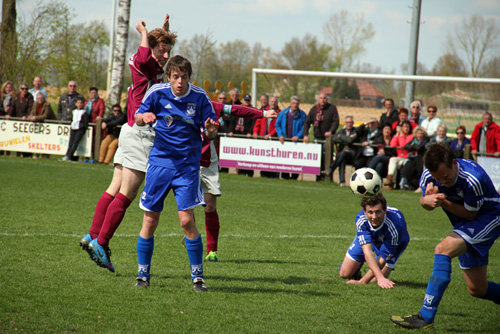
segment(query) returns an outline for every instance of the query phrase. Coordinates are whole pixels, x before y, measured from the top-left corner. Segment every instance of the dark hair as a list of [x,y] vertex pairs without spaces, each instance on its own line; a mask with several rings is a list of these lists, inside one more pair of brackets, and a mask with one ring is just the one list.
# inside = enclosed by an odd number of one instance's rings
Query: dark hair
[[453,164],[453,160],[455,159],[455,155],[453,151],[449,145],[441,143],[433,143],[427,150],[424,155],[424,165],[430,172],[434,172],[438,169],[441,164],[444,164],[446,167],[451,169]]
[[96,87],[90,87],[89,90],[89,92],[94,91],[98,92],[98,88]]
[[85,103],[85,98],[80,96],[78,96],[75,98],[75,102],[78,101],[82,101],[82,103]]
[[408,116],[409,112],[407,108],[400,108],[399,111],[399,113],[406,113]]
[[457,132],[459,129],[463,130],[464,134],[466,133],[466,127],[463,125],[459,125],[456,129]]
[[366,209],[366,206],[372,206],[372,207],[378,204],[382,204],[382,207],[384,211],[387,209],[387,202],[385,198],[382,194],[381,192],[377,193],[374,197],[368,198],[363,198],[360,202],[360,203],[364,210]]
[[438,109],[437,106],[433,105],[430,105],[427,107],[427,111],[429,111],[429,109],[433,109],[437,114]]
[[174,71],[178,71],[186,73],[187,73],[190,78],[192,74],[192,68],[191,63],[187,59],[182,56],[178,55],[176,55],[168,61],[166,68],[166,74],[169,79],[171,74]]
[[160,28],[156,28],[149,32],[147,36],[148,40],[148,44],[150,48],[154,48],[155,47],[159,44],[161,43],[166,44],[173,46],[174,46],[177,36],[175,33],[165,31],[164,29]]
[[120,109],[120,113],[121,112],[121,108],[120,104],[117,103],[117,104],[112,105],[112,110],[116,108]]
[[384,102],[389,101],[394,105],[394,100],[391,98],[385,98],[383,102],[384,106],[385,104],[386,103]]

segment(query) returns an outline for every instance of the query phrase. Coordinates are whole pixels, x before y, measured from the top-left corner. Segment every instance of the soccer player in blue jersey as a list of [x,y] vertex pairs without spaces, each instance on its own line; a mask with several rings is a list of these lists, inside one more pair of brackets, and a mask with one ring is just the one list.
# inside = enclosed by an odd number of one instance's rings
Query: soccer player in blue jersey
[[474,297],[490,300],[500,305],[500,284],[487,280],[487,270],[489,250],[500,235],[500,196],[495,189],[491,180],[484,170],[476,163],[469,160],[455,159],[454,153],[448,145],[442,144],[433,144],[424,155],[424,162],[425,168],[420,181],[420,186],[423,192],[420,203],[424,209],[431,210],[440,207],[444,210],[453,226],[453,232],[439,243],[435,248],[434,263],[432,275],[429,280],[422,308],[418,314],[406,316],[392,316],[391,320],[397,325],[411,329],[432,329],[438,306],[451,279],[451,259],[455,257],[459,258],[461,268],[470,294]]
[[167,63],[166,72],[169,82],[154,85],[148,90],[136,115],[137,125],[152,124],[156,134],[153,147],[150,152],[144,191],[141,196],[140,206],[144,211],[143,225],[138,238],[137,247],[139,270],[135,285],[140,288],[149,286],[151,262],[154,246],[154,233],[158,225],[165,198],[170,190],[174,191],[180,223],[185,234],[187,251],[190,263],[194,290],[199,293],[207,291],[204,279],[202,262],[203,254],[203,246],[201,237],[195,223],[194,208],[204,203],[199,174],[202,143],[201,128],[205,129],[206,136],[211,139],[216,138],[218,125],[215,113],[210,100],[204,90],[189,83],[192,70],[190,62],[180,55],[174,57]]
[[[388,289],[393,287],[395,283],[388,279],[389,275],[394,269],[396,263],[405,250],[410,240],[405,219],[402,213],[394,207],[387,207],[386,198],[380,193],[371,198],[365,198],[360,201],[363,208],[356,216],[356,221],[357,235],[347,251],[343,262],[340,268],[340,276],[343,278],[353,278],[346,283],[350,284],[367,284],[371,282],[376,281],[381,288]],[[370,269],[363,277],[361,277],[360,268],[365,261]]]

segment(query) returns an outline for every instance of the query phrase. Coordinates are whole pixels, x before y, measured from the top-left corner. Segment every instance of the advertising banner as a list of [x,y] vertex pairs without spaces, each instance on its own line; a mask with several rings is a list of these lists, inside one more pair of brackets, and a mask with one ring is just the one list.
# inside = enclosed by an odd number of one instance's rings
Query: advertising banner
[[[52,123],[20,121],[4,120],[0,120],[0,151],[5,151],[26,152],[47,154],[60,155],[65,155],[68,148],[70,135],[70,125],[57,124]],[[75,155],[87,157],[91,157],[92,135],[93,129],[89,126],[88,130],[80,142]]]
[[225,137],[220,137],[220,146],[219,157],[221,167],[225,167],[243,169],[249,169],[278,172],[294,173],[299,174],[312,174],[319,175],[321,164],[321,144],[305,144],[301,142],[286,142],[282,145],[279,141],[259,140]]

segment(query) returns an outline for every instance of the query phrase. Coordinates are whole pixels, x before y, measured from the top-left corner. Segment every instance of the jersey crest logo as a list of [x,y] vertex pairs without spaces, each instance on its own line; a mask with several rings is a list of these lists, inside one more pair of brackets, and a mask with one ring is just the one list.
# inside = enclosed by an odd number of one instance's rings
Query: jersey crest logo
[[172,107],[170,103],[168,103],[165,107],[165,109],[172,109]]
[[203,274],[203,269],[201,264],[197,265],[192,265],[191,268],[192,275],[199,275]]
[[434,296],[429,294],[425,294],[424,301],[424,305],[430,305],[428,306],[432,305],[432,304],[434,297]]
[[188,103],[187,106],[186,114],[187,116],[191,116],[195,115],[196,111],[196,104],[194,103]]
[[173,121],[173,117],[170,115],[166,115],[165,118],[166,123],[167,121],[167,126],[170,127],[170,125],[171,125]]

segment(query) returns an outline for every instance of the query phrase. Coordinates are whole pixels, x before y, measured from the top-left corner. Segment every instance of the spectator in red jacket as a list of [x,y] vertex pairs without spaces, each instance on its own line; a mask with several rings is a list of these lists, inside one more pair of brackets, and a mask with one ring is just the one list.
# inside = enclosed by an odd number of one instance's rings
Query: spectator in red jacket
[[[256,140],[259,136],[265,138],[263,139],[268,139],[273,136],[276,136],[277,132],[276,131],[276,119],[269,119],[264,118],[260,119],[257,119],[254,126],[253,131],[253,136]],[[269,99],[266,94],[262,94],[260,98],[261,110],[273,110],[279,113],[280,111],[278,104],[278,98],[273,96]]]
[[400,108],[398,112],[398,116],[399,120],[394,122],[392,125],[392,130],[393,130],[392,134],[393,136],[400,132],[401,131],[401,127],[404,121],[407,120],[410,122],[411,130],[412,131],[419,125],[409,119],[409,113],[408,109],[404,108]]
[[493,117],[491,113],[487,112],[483,116],[483,121],[476,125],[471,136],[471,152],[475,158],[478,153],[483,154],[487,153],[491,154],[496,157],[500,157],[500,128],[497,124],[493,122]]
[[89,98],[85,102],[85,108],[90,118],[90,122],[94,123],[98,120],[103,117],[105,107],[103,99],[99,98],[98,93],[98,89],[95,87],[89,87]]

